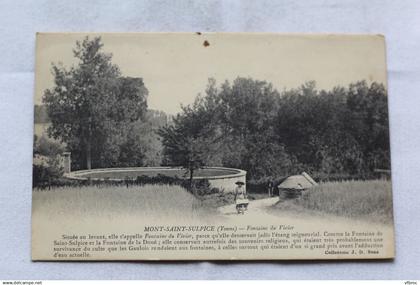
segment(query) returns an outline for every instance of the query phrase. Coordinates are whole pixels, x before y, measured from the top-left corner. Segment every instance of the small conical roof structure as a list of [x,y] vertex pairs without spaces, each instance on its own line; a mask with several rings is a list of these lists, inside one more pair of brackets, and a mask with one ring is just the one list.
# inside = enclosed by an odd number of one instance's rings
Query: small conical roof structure
[[278,187],[280,189],[291,189],[302,190],[310,188],[318,184],[305,172],[301,172],[303,173],[300,175],[296,175],[290,176],[283,181]]

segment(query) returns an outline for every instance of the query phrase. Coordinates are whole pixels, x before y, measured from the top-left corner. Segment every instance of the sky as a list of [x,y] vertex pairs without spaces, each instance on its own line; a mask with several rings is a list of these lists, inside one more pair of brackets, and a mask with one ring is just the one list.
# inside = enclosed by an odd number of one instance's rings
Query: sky
[[[319,89],[329,89],[338,85],[344,86],[359,80],[374,81],[386,84],[386,61],[384,37],[376,35],[295,35],[259,33],[255,34],[243,33],[238,34],[200,33],[111,33],[109,34],[89,34],[90,38],[100,35],[104,44],[103,50],[113,55],[112,62],[118,65],[123,76],[142,77],[149,92],[148,101],[149,108],[164,111],[170,114],[175,114],[180,111],[180,105],[192,104],[197,94],[204,93],[209,77],[215,78],[219,85],[226,80],[232,81],[238,77],[249,77],[270,82],[279,91],[297,87],[307,81],[315,80]],[[73,56],[72,50],[77,40],[82,40],[87,34],[73,33],[42,33],[37,35],[35,104],[41,104],[44,91],[54,85],[50,64],[59,62],[68,67],[77,63]],[[209,45],[203,45],[206,40]]]

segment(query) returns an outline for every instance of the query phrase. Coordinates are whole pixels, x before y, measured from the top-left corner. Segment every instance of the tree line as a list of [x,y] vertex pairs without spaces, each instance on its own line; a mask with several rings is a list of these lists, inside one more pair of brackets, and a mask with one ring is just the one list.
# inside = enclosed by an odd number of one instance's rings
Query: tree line
[[269,82],[239,77],[232,82],[227,81],[218,86],[215,80],[211,79],[203,95],[198,96],[194,103],[183,108],[174,120],[174,124],[160,129],[159,133],[162,138],[165,159],[169,164],[182,165],[190,169],[191,174],[198,167],[215,165],[245,169],[248,173],[248,178],[254,180],[272,179],[306,171],[311,173],[320,179],[341,178],[368,178],[373,176],[376,168],[390,169],[387,97],[385,88],[382,84],[374,83],[368,84],[364,81],[353,83],[346,87],[336,87],[329,91],[317,89],[315,82],[308,82],[297,88],[278,92]]
[[371,177],[375,168],[390,168],[387,99],[385,87],[381,84],[362,81],[328,90],[317,90],[315,82],[308,82],[297,88],[279,92],[269,82],[248,78],[239,77],[232,82],[226,81],[219,85],[211,78],[203,94],[198,95],[194,103],[183,107],[175,117],[171,118],[163,112],[150,110],[147,106],[148,91],[142,78],[124,77],[118,66],[112,63],[112,55],[102,51],[103,45],[99,37],[92,39],[87,38],[77,42],[73,53],[78,62],[75,66],[67,68],[59,64],[53,64],[54,86],[44,92],[43,101],[47,114],[35,115],[43,122],[47,120],[50,124],[48,131],[50,137],[62,142],[72,154],[73,169],[109,167],[171,165],[185,166],[193,177],[195,169],[206,166],[224,166],[247,170],[249,179],[262,180],[307,171],[318,177],[344,176],[358,178]]

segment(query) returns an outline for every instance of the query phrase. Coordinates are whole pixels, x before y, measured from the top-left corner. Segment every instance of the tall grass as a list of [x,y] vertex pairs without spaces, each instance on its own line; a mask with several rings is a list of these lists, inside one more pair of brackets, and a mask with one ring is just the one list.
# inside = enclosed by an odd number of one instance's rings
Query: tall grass
[[79,186],[61,187],[46,191],[33,191],[33,213],[37,215],[42,215],[57,220],[67,217],[75,219],[87,219],[96,218],[119,219],[123,216],[141,219],[171,219],[178,218],[193,219],[209,215],[211,210],[205,207],[200,207],[200,201],[182,187],[174,185],[156,185],[134,186],[127,187],[123,186],[101,185],[95,186]]
[[302,197],[291,200],[281,201],[274,206],[279,209],[300,211],[304,213],[319,213],[378,222],[387,223],[391,223],[393,215],[392,206],[392,199],[391,182],[384,180],[371,180],[369,181],[357,181],[329,182],[321,184],[304,192]]

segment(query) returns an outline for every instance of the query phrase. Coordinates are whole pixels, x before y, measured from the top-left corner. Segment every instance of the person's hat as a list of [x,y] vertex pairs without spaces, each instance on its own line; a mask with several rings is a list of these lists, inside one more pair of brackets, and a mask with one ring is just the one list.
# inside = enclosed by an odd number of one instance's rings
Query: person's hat
[[234,184],[239,185],[244,185],[245,183],[241,181],[238,181]]

